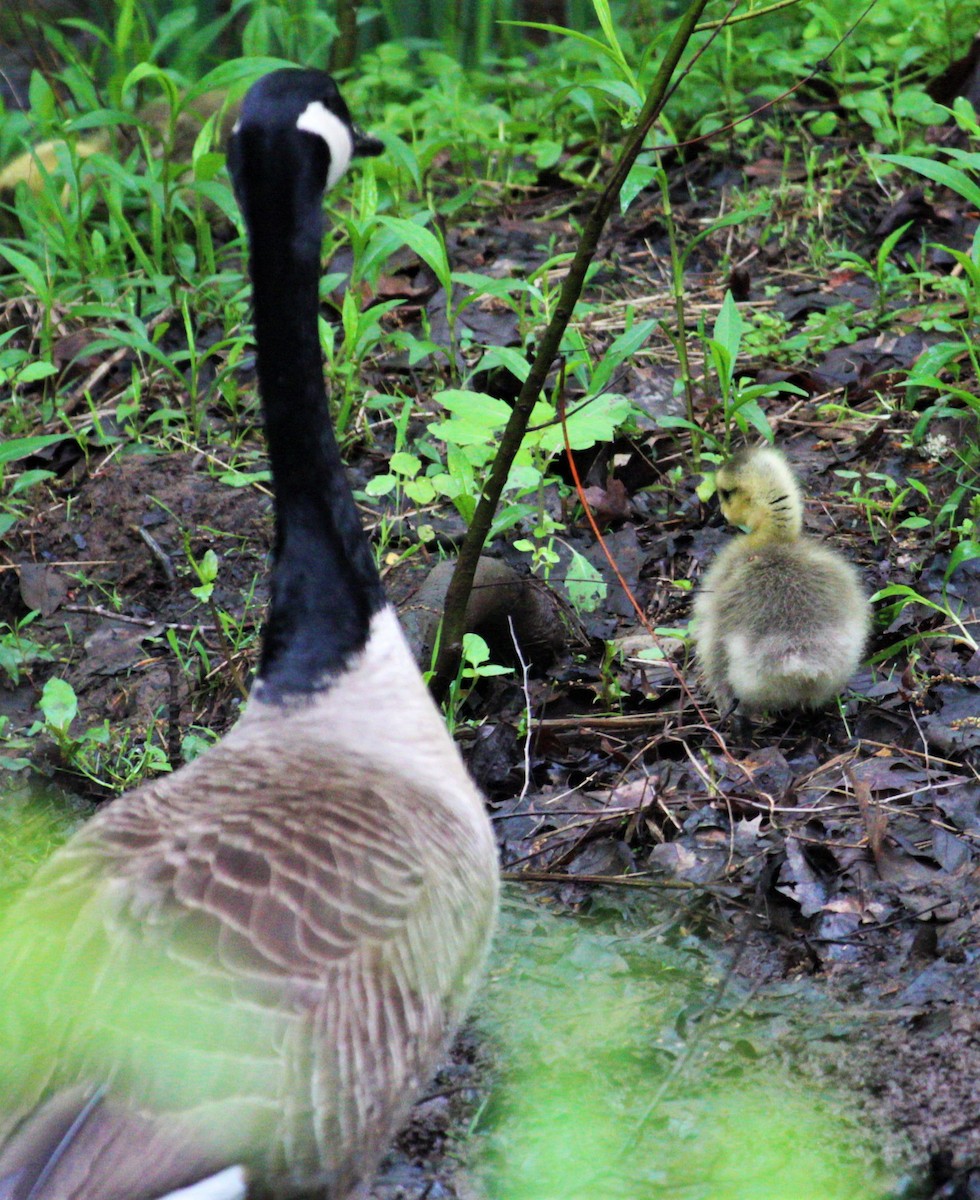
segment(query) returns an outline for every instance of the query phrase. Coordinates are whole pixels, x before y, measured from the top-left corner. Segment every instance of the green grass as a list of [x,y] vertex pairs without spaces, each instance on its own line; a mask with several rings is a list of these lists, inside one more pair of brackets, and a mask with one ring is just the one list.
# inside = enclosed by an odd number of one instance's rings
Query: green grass
[[[954,561],[965,562],[978,546],[976,331],[980,277],[976,254],[954,246],[957,272],[936,271],[927,252],[898,255],[899,236],[868,240],[864,211],[916,181],[932,191],[945,184],[969,200],[974,157],[930,147],[927,124],[944,116],[924,96],[924,83],[967,46],[956,31],[976,28],[980,1],[924,7],[909,24],[906,6],[883,0],[832,54],[855,10],[840,0],[813,1],[697,37],[697,47],[651,142],[706,137],[692,157],[688,185],[705,215],[693,229],[661,207],[680,183],[674,156],[644,150],[623,195],[621,227],[659,211],[673,253],[660,288],[622,287],[633,266],[615,262],[595,266],[562,346],[573,445],[579,450],[647,436],[651,423],[692,472],[704,451],[706,468],[740,436],[763,435],[795,396],[789,382],[756,383],[759,369],[796,370],[864,337],[896,335],[912,325],[943,335],[937,344],[872,400],[824,396],[821,418],[867,433],[884,422],[906,450],[928,455],[950,420],[967,429],[935,471],[903,484],[864,473],[837,475],[837,500],[881,542],[898,544],[920,562],[941,535]],[[194,118],[194,98],[224,88],[232,98],[283,56],[324,61],[333,25],[314,5],[251,1],[231,24],[203,4],[177,10],[123,3],[81,43],[76,22],[41,22],[40,33],[63,65],[31,82],[29,111],[0,119],[0,164],[45,138],[61,138],[39,191],[21,185],[0,197],[0,380],[9,401],[0,408],[0,533],[24,537],[34,512],[57,499],[60,483],[50,471],[23,462],[44,440],[73,439],[91,462],[126,453],[202,453],[216,479],[236,487],[262,484],[264,464],[255,393],[243,374],[251,359],[241,229],[224,167],[220,109]],[[357,168],[333,198],[325,262],[347,247],[354,257],[350,286],[340,302],[341,266],[324,279],[323,347],[338,429],[349,450],[387,451],[388,462],[375,461],[367,499],[417,508],[422,531],[441,510],[470,520],[508,408],[484,383],[491,369],[518,387],[553,306],[584,202],[601,184],[646,93],[672,31],[646,6],[597,4],[570,22],[577,33],[531,45],[505,9],[473,4],[451,9],[431,36],[386,42],[381,20],[364,32],[361,55],[342,83],[351,109],[386,141],[386,155]],[[495,531],[527,547],[528,562],[546,575],[576,507],[563,473],[558,383],[541,398],[496,520]],[[875,300],[865,308],[848,301],[790,320],[766,305],[701,304],[704,274],[720,300],[729,270],[761,246],[773,261],[822,277],[839,270],[867,279]],[[460,270],[455,238],[489,242],[501,216],[540,228],[536,262],[503,270]],[[379,299],[379,290],[406,259],[420,261],[452,296],[445,331],[414,323],[411,298]],[[620,369],[628,363],[677,365],[680,408],[645,414],[619,386]],[[745,175],[722,198],[699,163],[749,165],[783,156],[774,183]],[[202,618],[223,631],[229,662],[248,650],[253,627],[219,609],[201,594]],[[503,347],[465,322],[473,307],[511,314],[518,344]],[[787,105],[742,121],[747,111],[811,75]],[[408,363],[412,387],[378,366],[394,355]],[[479,60],[459,61],[472,29],[479,29]],[[381,541],[379,556],[412,554],[414,546]],[[188,587],[207,588],[202,559]],[[73,366],[65,346],[73,334],[82,336]],[[977,126],[961,105],[956,118],[968,133]],[[380,8],[394,28],[407,10]],[[864,210],[841,201],[864,195]]]

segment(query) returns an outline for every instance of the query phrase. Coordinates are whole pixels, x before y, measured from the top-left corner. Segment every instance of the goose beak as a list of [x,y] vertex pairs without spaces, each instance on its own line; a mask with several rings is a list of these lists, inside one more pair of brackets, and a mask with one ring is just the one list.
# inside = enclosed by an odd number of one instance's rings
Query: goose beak
[[353,157],[371,157],[380,155],[384,149],[384,145],[381,140],[365,132],[356,126],[352,126],[353,142]]

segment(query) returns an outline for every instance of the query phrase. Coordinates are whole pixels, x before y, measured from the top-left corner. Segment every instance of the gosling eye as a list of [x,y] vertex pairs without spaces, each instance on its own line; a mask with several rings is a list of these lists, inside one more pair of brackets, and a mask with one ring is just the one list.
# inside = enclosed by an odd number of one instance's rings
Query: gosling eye
[[728,489],[717,487],[717,492],[720,502],[727,503],[733,495],[733,489]]

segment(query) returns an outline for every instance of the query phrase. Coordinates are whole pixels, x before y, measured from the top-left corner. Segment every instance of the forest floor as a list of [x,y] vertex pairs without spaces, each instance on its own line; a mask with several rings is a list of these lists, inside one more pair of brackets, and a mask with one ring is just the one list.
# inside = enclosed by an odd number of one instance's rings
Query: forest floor
[[[505,871],[581,914],[625,876],[671,904],[674,929],[694,930],[723,951],[737,980],[757,988],[804,980],[844,1011],[865,1013],[865,1034],[842,1055],[838,1074],[882,1128],[900,1130],[921,1198],[980,1196],[980,559],[966,559],[945,579],[954,540],[938,516],[980,439],[975,415],[953,405],[922,420],[933,399],[894,386],[941,333],[930,329],[927,303],[889,297],[854,261],[815,268],[809,224],[792,229],[808,193],[776,145],[749,163],[706,154],[672,170],[672,194],[681,237],[693,236],[728,210],[733,192],[779,186],[780,236],[748,222],[709,234],[687,268],[688,326],[711,325],[730,286],[754,329],[777,316],[789,331],[809,331],[796,363],[747,345],[745,373],[756,382],[790,381],[804,392],[766,400],[766,417],[806,488],[808,533],[829,540],[859,566],[869,592],[905,584],[918,598],[881,606],[868,655],[882,659],[855,677],[842,709],[761,725],[736,737],[702,699],[684,640],[666,635],[659,660],[569,491],[563,465],[541,501],[562,531],[551,579],[564,620],[545,648],[524,647],[530,668],[526,689],[514,673],[482,682],[458,716],[465,754],[496,819]],[[148,730],[175,758],[188,731],[221,733],[234,718],[255,657],[272,529],[266,486],[228,475],[221,437],[235,418],[212,411],[185,450],[135,445],[104,454],[63,442],[20,465],[57,473],[7,536],[0,561],[0,619],[13,625],[34,609],[16,686],[0,687],[0,715],[8,716],[6,759],[26,759],[83,792],[92,786],[67,772],[62,750],[29,730],[44,680],[55,673],[70,683],[79,702],[73,766],[111,763],[119,782],[136,770]],[[699,500],[684,431],[663,418],[685,413],[673,390],[678,368],[672,342],[657,333],[614,381],[639,409],[634,429],[578,458],[607,546],[652,626],[682,631],[689,617],[690,588],[728,535],[714,507]],[[910,253],[940,276],[953,261],[922,244],[968,247],[977,224],[964,201],[927,202],[920,193],[889,202],[862,174],[853,147],[838,146],[820,234],[872,262],[887,233],[912,221],[888,260],[898,272]],[[672,319],[668,250],[657,197],[647,192],[605,232],[581,333],[599,347],[624,328],[625,316]],[[555,178],[525,201],[448,231],[454,269],[526,276],[551,254],[571,247],[582,198]],[[374,1193],[378,1197],[464,1196],[452,1158],[435,1161],[481,1084],[481,1052],[467,1039],[449,1069],[452,1100],[429,1099]],[[428,569],[457,541],[463,526],[453,511],[427,511],[436,539],[408,557],[420,515],[387,513],[386,583],[402,609],[410,612]],[[446,302],[429,270],[413,259],[384,279],[383,296],[409,302],[386,320],[435,331]],[[368,362],[365,383],[378,394],[416,390],[410,440],[439,416],[427,400],[435,380],[396,351]],[[63,360],[103,407],[130,378],[134,359],[76,356],[84,330],[63,329]],[[366,415],[347,443],[355,488],[385,469],[393,425]],[[591,612],[574,611],[564,580],[572,549],[592,563],[609,585]],[[487,300],[461,316],[482,344],[516,344],[516,317]],[[207,605],[189,592],[208,548],[221,564]],[[0,334],[37,319],[22,301],[0,304]],[[721,409],[708,386],[697,397],[699,421],[718,429]],[[510,533],[487,551],[527,571]],[[113,734],[108,747],[81,738],[108,718]],[[489,633],[495,661],[510,662],[508,646]],[[261,453],[261,437],[250,427],[236,435]],[[219,635],[220,614],[234,617],[234,635]],[[473,386],[494,393],[490,375]],[[380,521],[366,502],[367,526]]]

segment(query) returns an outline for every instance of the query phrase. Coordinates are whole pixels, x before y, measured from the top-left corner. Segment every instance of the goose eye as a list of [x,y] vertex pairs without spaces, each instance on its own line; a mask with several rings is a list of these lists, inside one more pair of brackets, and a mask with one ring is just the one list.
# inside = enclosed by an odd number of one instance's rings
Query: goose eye
[[731,497],[733,493],[732,489],[719,488],[717,488],[717,492],[719,499],[722,503],[727,503]]

